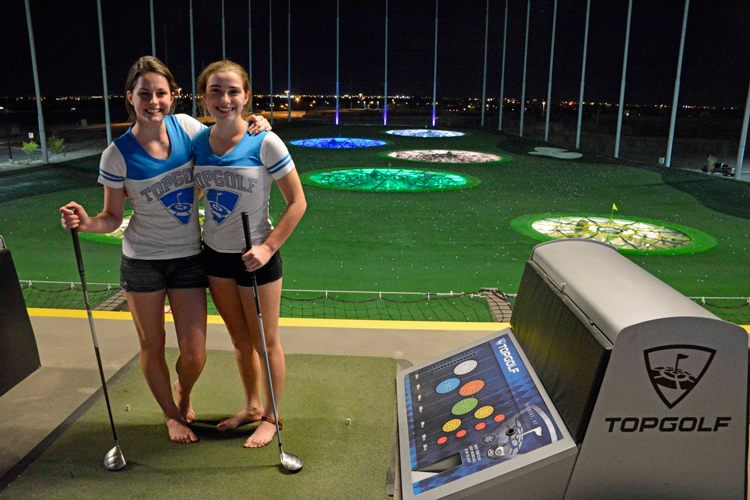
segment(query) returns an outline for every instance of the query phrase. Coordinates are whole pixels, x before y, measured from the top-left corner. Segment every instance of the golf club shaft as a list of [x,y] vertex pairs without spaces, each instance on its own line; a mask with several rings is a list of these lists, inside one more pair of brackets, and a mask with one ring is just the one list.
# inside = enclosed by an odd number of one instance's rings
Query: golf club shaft
[[[282,445],[280,437],[279,418],[274,395],[272,379],[265,338],[257,282],[255,271],[251,272],[256,309],[258,317],[259,329],[262,342],[263,353],[267,376],[270,396],[274,413],[274,419],[277,432],[276,433],[279,446],[281,450]],[[242,211],[241,215],[246,246],[248,251],[252,248],[252,244],[249,223],[249,218],[248,213]]]
[[115,443],[118,441],[110,404],[105,376],[104,375],[102,362],[94,325],[93,317],[89,299],[83,262],[78,233],[78,229],[71,229],[76,259],[80,276],[89,323],[97,361],[98,367],[112,431]]

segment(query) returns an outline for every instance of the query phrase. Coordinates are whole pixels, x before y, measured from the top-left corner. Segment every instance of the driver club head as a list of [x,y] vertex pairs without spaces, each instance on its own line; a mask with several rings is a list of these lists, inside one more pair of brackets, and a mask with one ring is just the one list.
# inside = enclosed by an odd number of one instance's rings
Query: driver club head
[[303,466],[303,462],[301,458],[295,455],[287,453],[280,451],[280,460],[283,467],[288,470],[296,472],[300,470]]
[[110,450],[106,455],[104,461],[104,467],[111,471],[117,471],[125,468],[126,462],[118,444]]

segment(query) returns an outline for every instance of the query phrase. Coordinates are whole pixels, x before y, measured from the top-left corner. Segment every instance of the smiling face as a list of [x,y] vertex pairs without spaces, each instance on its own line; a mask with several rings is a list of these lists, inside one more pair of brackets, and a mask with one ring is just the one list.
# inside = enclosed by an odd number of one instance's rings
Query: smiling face
[[242,119],[243,112],[250,99],[250,93],[243,88],[243,81],[240,75],[233,71],[222,71],[211,74],[207,81],[205,94],[202,96],[208,111],[217,121],[230,121],[238,119]]
[[165,77],[156,73],[146,73],[139,77],[132,91],[128,91],[126,96],[129,103],[133,106],[138,122],[151,123],[160,123],[170,111],[174,100],[174,97],[170,89],[169,83]]

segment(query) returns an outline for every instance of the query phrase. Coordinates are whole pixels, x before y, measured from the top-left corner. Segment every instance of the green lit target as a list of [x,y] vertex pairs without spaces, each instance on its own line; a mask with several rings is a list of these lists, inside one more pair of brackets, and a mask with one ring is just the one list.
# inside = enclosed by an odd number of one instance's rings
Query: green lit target
[[321,187],[359,191],[394,192],[419,192],[452,190],[468,188],[480,184],[479,180],[471,176],[431,170],[386,168],[361,168],[359,169],[340,169],[312,172],[303,174],[301,178],[304,184]]

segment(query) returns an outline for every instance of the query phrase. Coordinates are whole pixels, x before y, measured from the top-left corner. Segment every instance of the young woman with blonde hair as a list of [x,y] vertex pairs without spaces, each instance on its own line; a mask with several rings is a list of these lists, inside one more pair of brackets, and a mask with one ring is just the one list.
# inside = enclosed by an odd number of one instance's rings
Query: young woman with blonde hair
[[[285,145],[274,132],[263,132],[254,136],[245,135],[247,110],[251,97],[249,80],[243,68],[231,61],[220,61],[205,67],[198,80],[198,91],[204,110],[216,119],[215,125],[197,134],[193,142],[195,160],[194,175],[198,186],[206,195],[206,205],[212,212],[206,214],[203,229],[205,263],[212,298],[230,333],[245,394],[245,406],[234,416],[219,423],[219,430],[231,429],[245,423],[262,420],[258,427],[245,443],[245,447],[263,447],[272,440],[276,431],[273,408],[267,384],[263,403],[260,399],[260,379],[268,384],[258,356],[262,346],[250,272],[256,273],[274,396],[277,408],[281,397],[285,375],[285,362],[278,329],[282,283],[282,262],[279,249],[291,234],[305,212],[306,202],[300,179]],[[275,180],[287,204],[275,228],[269,220],[269,204],[271,185]],[[241,218],[241,212],[249,212],[252,248],[246,249]]]

